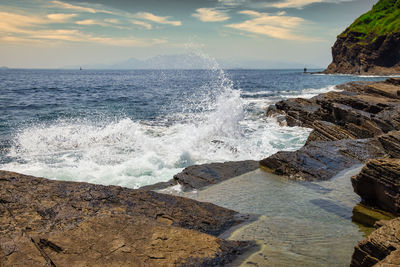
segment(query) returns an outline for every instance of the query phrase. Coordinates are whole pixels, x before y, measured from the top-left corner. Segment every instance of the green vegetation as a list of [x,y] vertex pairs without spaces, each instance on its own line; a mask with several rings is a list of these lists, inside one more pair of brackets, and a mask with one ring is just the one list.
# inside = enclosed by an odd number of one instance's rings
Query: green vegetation
[[350,33],[356,33],[355,35],[360,41],[360,43],[367,41],[374,41],[378,36],[383,35],[391,34],[396,32],[400,32],[400,0],[380,0],[370,11],[364,14],[354,21],[339,37],[346,37]]

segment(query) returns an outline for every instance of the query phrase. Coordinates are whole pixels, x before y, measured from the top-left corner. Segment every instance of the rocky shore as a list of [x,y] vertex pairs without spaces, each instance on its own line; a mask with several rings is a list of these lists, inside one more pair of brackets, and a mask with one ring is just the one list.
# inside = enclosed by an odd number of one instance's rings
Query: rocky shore
[[[267,171],[288,177],[295,180],[324,180],[329,179],[348,166],[362,163],[366,165],[358,175],[352,177],[352,184],[355,192],[361,196],[363,204],[373,209],[379,209],[389,212],[395,216],[399,216],[400,196],[400,160],[399,156],[400,138],[400,80],[391,78],[383,82],[359,83],[350,83],[339,86],[340,92],[331,92],[317,96],[308,100],[302,99],[291,99],[279,102],[268,110],[269,116],[285,116],[288,125],[308,127],[313,129],[304,147],[294,152],[280,152],[260,161],[260,165]],[[375,225],[378,229],[356,247],[350,266],[387,266],[400,263],[398,233],[400,229],[399,219],[385,222],[379,221]]]
[[242,222],[247,219],[238,213],[207,203],[203,203],[184,198],[147,191],[134,190],[115,186],[105,186],[83,183],[56,181],[4,171],[0,171],[0,266],[166,266],[220,266],[229,262],[246,249],[252,246],[252,242],[227,241],[217,237],[229,228]]

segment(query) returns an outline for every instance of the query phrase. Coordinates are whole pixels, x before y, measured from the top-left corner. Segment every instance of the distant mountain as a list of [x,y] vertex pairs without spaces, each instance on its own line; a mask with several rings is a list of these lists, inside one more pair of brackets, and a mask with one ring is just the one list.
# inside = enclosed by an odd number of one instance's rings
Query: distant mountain
[[[185,54],[181,54],[159,55],[143,60],[132,58],[117,63],[106,65],[108,64],[101,64],[83,65],[82,69],[211,69],[220,67],[224,69],[293,69],[306,67],[310,69],[314,68],[317,69],[321,66],[309,65],[304,65],[303,63],[287,62],[276,62],[261,60],[216,60],[212,58],[191,53],[187,53]],[[79,66],[69,67],[70,68],[79,68]]]
[[0,70],[5,70],[10,69],[8,67],[4,66],[0,66]]

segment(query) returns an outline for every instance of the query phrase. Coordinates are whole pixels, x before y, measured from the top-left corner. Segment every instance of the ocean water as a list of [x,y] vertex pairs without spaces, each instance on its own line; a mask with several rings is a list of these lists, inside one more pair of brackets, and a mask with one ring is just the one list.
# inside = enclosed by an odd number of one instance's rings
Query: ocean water
[[55,179],[119,185],[134,188],[170,179],[187,166],[201,163],[264,158],[280,150],[296,150],[304,144],[310,130],[297,127],[292,128],[280,126],[273,118],[266,118],[265,109],[276,101],[293,97],[309,97],[335,89],[335,85],[354,80],[383,80],[383,77],[361,77],[337,75],[315,75],[303,74],[301,70],[221,70],[215,62],[210,62],[210,69],[200,70],[31,70],[20,69],[0,70],[0,169]]

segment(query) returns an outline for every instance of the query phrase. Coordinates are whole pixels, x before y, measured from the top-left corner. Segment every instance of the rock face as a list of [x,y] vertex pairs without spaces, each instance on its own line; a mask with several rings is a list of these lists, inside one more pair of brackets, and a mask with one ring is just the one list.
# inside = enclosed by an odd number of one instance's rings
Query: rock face
[[356,164],[366,163],[370,159],[379,158],[387,155],[398,156],[400,152],[400,93],[399,79],[389,79],[385,82],[365,83],[349,83],[337,87],[343,91],[335,91],[320,95],[310,99],[302,99],[298,98],[281,101],[270,107],[266,114],[272,115],[276,114],[285,115],[288,126],[300,126],[314,129],[309,136],[305,146],[296,152],[279,152],[259,162],[266,169],[280,175],[285,175],[292,179],[301,180],[325,180],[332,177],[342,170]]
[[372,206],[375,206],[398,215],[400,215],[400,158],[385,158],[383,159],[376,159],[368,161],[366,165],[362,170],[359,175],[352,177],[352,184],[356,193],[361,196],[364,202]]
[[121,266],[125,265],[138,266],[205,266],[222,265],[230,261],[245,248],[249,247],[249,243],[245,242],[226,241],[216,237],[226,229],[243,221],[238,213],[211,204],[198,202],[188,199],[146,191],[135,190],[113,186],[105,186],[82,183],[55,181],[0,170],[0,266],[87,266],[92,265]]
[[400,73],[400,24],[398,21],[400,14],[400,0],[380,0],[370,11],[360,17],[342,33],[337,38],[337,40],[332,48],[332,53],[333,61],[324,72],[329,73],[374,74],[396,74]]
[[381,227],[376,230],[366,239],[360,242],[355,248],[351,263],[351,267],[357,267],[361,266],[365,267],[374,266],[400,266],[400,217],[389,221],[380,221],[379,223]]

